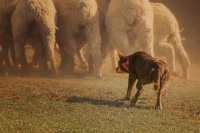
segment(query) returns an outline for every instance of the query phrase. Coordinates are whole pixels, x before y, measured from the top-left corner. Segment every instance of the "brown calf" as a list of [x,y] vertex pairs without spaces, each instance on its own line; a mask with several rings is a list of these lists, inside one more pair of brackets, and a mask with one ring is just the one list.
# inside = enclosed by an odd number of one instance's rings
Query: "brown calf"
[[144,52],[136,52],[136,53],[125,57],[121,55],[119,55],[120,58],[118,62],[118,66],[116,69],[117,72],[124,72],[129,73],[128,88],[127,92],[126,99],[130,99],[131,95],[131,92],[136,80],[138,80],[136,85],[137,91],[134,98],[131,101],[131,106],[135,106],[139,96],[141,95],[143,88],[144,85],[147,84],[153,83],[154,85],[154,89],[158,91],[157,96],[157,102],[155,108],[157,110],[161,110],[162,108],[161,98],[164,90],[165,90],[166,84],[170,77],[169,70],[167,63],[163,60],[162,59],[154,58],[148,54]]

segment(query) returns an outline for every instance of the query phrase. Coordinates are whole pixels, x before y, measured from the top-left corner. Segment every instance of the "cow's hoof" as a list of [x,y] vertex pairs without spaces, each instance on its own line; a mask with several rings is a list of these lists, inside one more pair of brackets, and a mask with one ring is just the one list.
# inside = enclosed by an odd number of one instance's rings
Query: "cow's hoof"
[[189,80],[189,74],[183,74],[182,78],[183,76],[183,79],[188,80]]
[[100,76],[96,76],[97,81],[98,80],[102,79],[102,77]]
[[131,102],[130,105],[130,107],[135,107],[136,105],[136,103],[135,102]]
[[127,101],[125,100],[130,100],[130,97],[127,96],[122,99],[124,100]]
[[96,75],[96,79],[99,79],[97,80],[102,79],[102,75],[103,74],[99,73],[94,74]]
[[155,106],[155,110],[157,111],[161,111],[162,109],[162,107],[160,106]]

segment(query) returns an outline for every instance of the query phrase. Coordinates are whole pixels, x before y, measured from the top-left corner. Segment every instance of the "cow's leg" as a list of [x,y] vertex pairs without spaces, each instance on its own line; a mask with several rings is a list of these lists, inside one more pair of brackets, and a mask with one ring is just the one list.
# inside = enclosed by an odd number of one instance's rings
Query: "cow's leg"
[[110,51],[111,57],[111,63],[113,71],[116,72],[116,68],[118,67],[118,59],[119,55],[117,50],[112,50]]
[[[44,74],[45,76],[49,75],[50,72],[52,72],[51,69],[50,69],[48,64],[47,61],[48,60],[44,52],[43,50],[43,52],[42,55],[43,54],[40,58],[38,64],[39,62],[39,69],[43,75]],[[40,54],[40,55],[41,55],[42,54]]]
[[3,51],[3,58],[5,59],[5,63],[8,70],[10,70],[11,67],[11,63],[9,57],[9,47],[7,46],[6,45]]
[[99,25],[99,20],[96,18],[94,18],[90,23],[89,22],[87,26],[86,27],[86,35],[87,41],[89,48],[89,50],[92,60],[93,63],[91,64],[93,65],[94,62],[94,69],[96,78],[100,78],[102,77],[101,68],[102,62],[101,45],[101,39]]
[[73,33],[68,33],[73,31],[71,31],[65,33],[68,34],[67,38],[59,38],[59,43],[58,41],[60,51],[61,59],[60,68],[59,68],[62,73],[70,72],[74,72],[74,67],[75,65],[74,58],[78,51],[77,47],[78,43],[77,42],[72,34]]
[[160,41],[158,45],[162,52],[163,51],[168,51],[166,53],[168,58],[170,59],[168,59],[170,66],[170,71],[171,69],[173,73],[176,73],[176,63],[175,50],[173,46],[171,44],[164,41]]
[[94,69],[95,65],[94,67],[94,62],[91,54],[88,59],[88,65],[89,73],[94,73],[95,71],[95,67]]
[[[7,38],[6,36],[6,41],[4,42],[6,42],[5,46],[6,44],[5,49],[5,53],[4,54],[6,66],[7,66],[9,70],[11,70],[12,64],[11,63],[11,59],[14,66],[16,65],[16,60],[14,47],[12,35],[11,30],[7,36],[6,34]],[[10,52],[11,58],[10,60],[9,56],[9,52]]]
[[116,57],[117,57],[115,52],[110,51],[114,54],[111,55],[111,66],[114,73],[116,72],[116,69],[118,65],[117,61],[118,63],[118,61]]
[[33,44],[35,50],[32,62],[32,67],[37,66],[38,66],[40,71],[43,72],[45,73],[43,74],[46,74],[50,72],[49,68],[48,70],[48,65],[46,61],[47,59],[45,57],[45,53],[44,48],[41,42],[43,41],[41,39],[40,41],[36,41],[35,44]]
[[8,35],[4,35],[3,40],[2,48],[1,55],[1,59],[2,57],[1,62],[3,66],[3,63],[5,63],[6,69],[10,69],[11,65],[9,58],[9,46],[10,44],[8,40]]
[[[6,57],[7,55],[7,61],[5,62],[8,62],[8,66],[9,64],[11,68],[11,62],[12,60],[12,65],[14,65],[15,67],[16,63],[16,55],[14,45],[13,37],[11,29],[9,27],[9,30],[7,34],[8,35],[4,35],[6,36],[5,40],[6,39],[5,41],[7,46],[5,47],[9,47],[7,49],[8,51]],[[9,51],[10,52],[11,60],[9,57]]]
[[137,91],[134,98],[131,100],[131,106],[135,106],[136,102],[137,102],[138,98],[141,94],[143,89],[143,85],[139,80],[136,85]]
[[81,56],[82,59],[81,59],[84,63],[84,64],[86,67],[88,72],[90,73],[94,73],[94,63],[92,59],[91,52],[90,54],[90,49],[87,43],[81,50],[80,52]]
[[65,49],[66,45],[65,47],[66,44],[62,43],[59,43],[59,47],[60,51],[61,60],[59,68],[59,71],[64,72],[65,68],[66,70],[66,66],[69,62],[69,65],[71,61],[72,62],[73,61],[71,56],[71,59],[68,54],[67,56],[67,53],[65,53]]
[[74,63],[75,57],[75,55],[79,52],[78,47],[78,43],[76,39],[72,36],[68,41],[67,47],[64,48],[66,54],[67,52],[67,56],[68,55],[70,59],[68,61],[68,65],[67,63],[68,70],[74,72],[75,62]]
[[11,40],[10,45],[10,53],[13,65],[16,66],[16,55],[15,51],[14,44],[13,40]]
[[77,49],[77,57],[80,62],[80,64],[86,66],[87,63],[85,58],[83,54],[81,53],[81,49]]
[[42,40],[42,44],[44,49],[44,51],[46,62],[47,63],[49,62],[51,69],[51,75],[52,73],[55,77],[57,74],[56,61],[55,57],[55,53],[54,49],[55,45],[55,29],[51,27],[54,26],[54,23],[51,24],[50,21],[49,23],[45,23],[40,25],[39,29],[41,29]]
[[37,39],[39,40],[34,41],[34,43],[32,43],[32,45],[34,49],[34,54],[32,60],[31,67],[37,67],[42,74],[47,75],[49,75],[47,74],[51,71],[48,66],[47,61],[46,55],[44,49],[45,51],[45,49],[42,43],[42,38]]
[[25,71],[25,73],[28,68],[28,64],[26,60],[25,53],[25,47],[24,49],[25,43],[26,35],[28,27],[29,22],[25,19],[20,19],[18,15],[18,11],[16,11],[13,16],[12,19],[12,28],[13,36],[15,44],[16,60],[19,68],[20,64],[21,66],[21,70]]
[[42,52],[42,47],[37,45],[40,45],[38,44],[34,44],[34,53],[32,61],[32,63],[31,63],[33,67],[39,65],[39,61],[41,57],[42,59],[42,54],[41,56]]
[[[0,43],[2,43],[1,46],[2,49],[1,54],[2,62],[4,62],[6,66],[6,68],[9,72],[10,71],[12,66],[11,61],[11,60],[12,59],[13,65],[15,65],[15,52],[12,51],[12,49],[14,49],[13,39],[12,34],[10,27],[6,26],[3,28],[7,28],[6,29],[5,33],[1,35],[2,42]],[[10,59],[9,56],[9,52],[10,52],[13,58],[12,58]]]
[[191,62],[187,52],[184,47],[182,43],[182,41],[181,36],[179,32],[177,32],[177,33],[171,36],[169,40],[173,46],[175,50],[175,52],[177,56],[183,71],[183,75],[185,79],[189,79],[189,69],[191,66]]
[[4,63],[3,52],[4,48],[3,50],[5,43],[5,36],[6,30],[5,32],[8,23],[7,22],[5,18],[7,17],[3,15],[2,14],[1,12],[0,19],[0,28],[1,26],[0,31],[0,71],[3,75],[4,71],[3,69],[4,65],[3,67]]
[[[4,58],[6,57],[5,54],[7,50],[5,49],[7,49],[6,46],[8,46],[4,44],[2,46],[1,44],[0,58],[0,68],[1,74],[5,74],[5,70],[6,72],[5,68],[6,68],[4,64],[6,59]],[[3,43],[3,41],[1,42]]]
[[[2,71],[2,67],[3,67],[3,47],[2,44],[0,44],[0,67],[1,68],[0,71]],[[2,42],[1,42],[2,43]]]

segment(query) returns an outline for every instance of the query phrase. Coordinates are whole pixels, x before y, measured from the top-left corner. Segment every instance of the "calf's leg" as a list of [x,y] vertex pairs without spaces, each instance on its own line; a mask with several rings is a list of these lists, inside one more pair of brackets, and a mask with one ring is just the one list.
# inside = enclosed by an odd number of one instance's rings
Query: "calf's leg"
[[127,92],[125,99],[128,100],[130,100],[132,89],[135,83],[136,79],[134,76],[129,75],[128,83],[128,87]]
[[139,80],[136,85],[137,91],[134,98],[131,100],[131,106],[135,106],[136,102],[137,102],[138,98],[141,94],[143,89],[143,85]]

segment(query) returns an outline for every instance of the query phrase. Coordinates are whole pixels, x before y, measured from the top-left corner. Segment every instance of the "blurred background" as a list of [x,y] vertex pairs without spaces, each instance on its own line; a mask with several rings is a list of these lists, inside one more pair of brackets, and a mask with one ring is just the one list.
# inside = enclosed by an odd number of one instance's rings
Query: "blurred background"
[[183,42],[183,43],[189,54],[193,62],[191,63],[200,64],[200,0],[150,0],[153,2],[161,2],[168,6],[169,9],[174,13],[178,20],[180,24],[181,29],[183,29],[182,36],[182,37],[186,39]]

